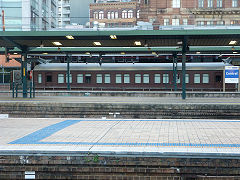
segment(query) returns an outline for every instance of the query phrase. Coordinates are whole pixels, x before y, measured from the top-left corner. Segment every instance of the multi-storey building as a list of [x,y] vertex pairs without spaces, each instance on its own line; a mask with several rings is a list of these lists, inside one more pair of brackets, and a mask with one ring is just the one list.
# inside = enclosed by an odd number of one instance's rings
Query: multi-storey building
[[[90,20],[92,23],[96,21],[100,23],[104,23],[108,26],[122,24],[136,24],[137,21],[142,21],[151,23],[157,30],[161,26],[168,26],[191,25],[197,26],[230,25],[240,25],[240,4],[239,0],[114,0],[117,2],[112,2],[113,0],[96,0],[96,4],[91,4],[90,9]],[[117,15],[116,17],[115,12]]]
[[[0,11],[4,10],[5,20],[6,31],[11,30],[23,30],[27,31],[38,30],[47,30],[53,28],[55,28],[57,24],[57,7],[56,0],[10,0],[12,1],[6,0],[0,0]],[[0,25],[2,29],[2,20],[0,24]]]
[[58,0],[58,26],[62,28],[65,27],[65,26],[70,24],[70,0]]
[[125,0],[115,0],[113,3],[113,0],[110,1],[106,0],[99,0],[94,3],[95,4],[90,4],[90,23],[92,27],[95,21],[105,27],[131,27],[137,24],[137,20],[139,17],[139,4],[137,1]]

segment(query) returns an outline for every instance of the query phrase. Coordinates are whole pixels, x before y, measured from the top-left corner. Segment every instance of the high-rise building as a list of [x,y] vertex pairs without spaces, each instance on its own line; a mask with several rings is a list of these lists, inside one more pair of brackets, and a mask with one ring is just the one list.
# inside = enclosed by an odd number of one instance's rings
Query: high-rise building
[[[70,25],[70,14],[71,10],[70,12],[71,9],[70,4],[70,0],[58,0],[58,27],[63,28],[67,25]],[[80,2],[79,0],[78,2]]]
[[[0,0],[0,11],[4,10],[5,21],[6,31],[15,30],[31,31],[38,30],[48,30],[57,26],[57,5],[56,0]],[[3,26],[1,21],[0,25]]]

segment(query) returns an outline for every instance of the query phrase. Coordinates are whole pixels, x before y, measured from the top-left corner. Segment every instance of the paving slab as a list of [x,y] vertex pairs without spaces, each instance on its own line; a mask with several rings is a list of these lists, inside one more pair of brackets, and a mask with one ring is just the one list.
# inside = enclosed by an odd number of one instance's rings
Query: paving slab
[[0,121],[0,152],[34,151],[49,152],[53,151],[77,152],[126,153],[160,153],[209,154],[229,154],[240,155],[240,120],[227,120],[191,119],[180,120],[176,119],[86,119],[42,118],[2,118]]

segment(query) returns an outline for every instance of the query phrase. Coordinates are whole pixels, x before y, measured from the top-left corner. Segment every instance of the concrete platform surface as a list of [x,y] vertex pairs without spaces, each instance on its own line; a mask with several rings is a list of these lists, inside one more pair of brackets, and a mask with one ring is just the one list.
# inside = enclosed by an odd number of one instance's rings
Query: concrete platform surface
[[54,119],[2,118],[0,121],[0,152],[16,152],[20,151],[37,152],[64,152],[68,153],[75,152],[80,152],[119,153],[135,154],[140,153],[155,153],[166,154],[182,153],[186,155],[192,154],[229,155],[240,156],[240,120],[215,120],[199,119],[195,120],[159,119],[152,120],[136,119],[72,119]]

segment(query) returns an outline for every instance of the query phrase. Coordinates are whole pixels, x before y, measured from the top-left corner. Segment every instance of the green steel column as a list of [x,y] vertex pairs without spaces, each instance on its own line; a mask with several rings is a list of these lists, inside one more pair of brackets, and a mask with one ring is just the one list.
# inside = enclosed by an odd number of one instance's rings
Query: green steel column
[[70,57],[71,56],[67,55],[67,90],[70,90]]
[[175,53],[173,53],[173,77],[174,91],[177,91],[177,85],[176,81],[177,71],[177,54]]
[[186,82],[185,78],[187,77],[185,77],[186,71],[186,57],[187,45],[188,47],[187,42],[187,38],[185,35],[183,39],[183,43],[182,46],[183,44],[182,51],[182,99],[186,99]]
[[21,62],[22,66],[21,65],[22,72],[22,86],[23,94],[23,98],[27,98],[27,53],[23,53],[22,56],[22,64]]

